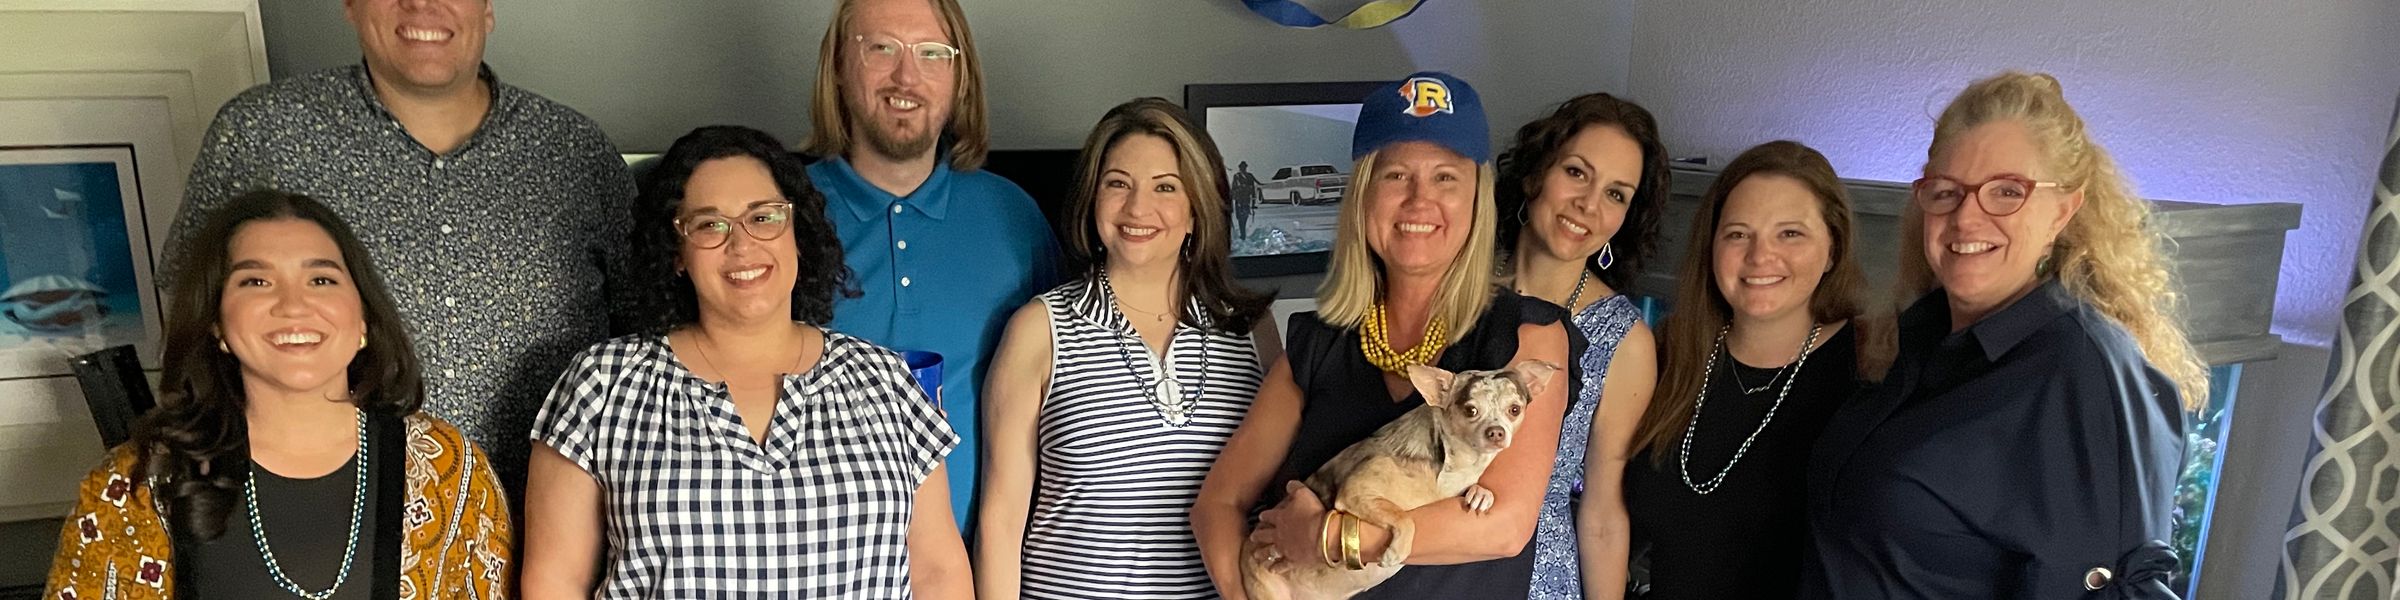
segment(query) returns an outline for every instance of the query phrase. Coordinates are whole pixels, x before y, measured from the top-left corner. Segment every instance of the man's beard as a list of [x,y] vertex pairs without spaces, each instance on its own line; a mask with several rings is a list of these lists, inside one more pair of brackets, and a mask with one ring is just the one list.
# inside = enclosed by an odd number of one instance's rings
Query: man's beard
[[862,129],[867,142],[877,153],[891,159],[904,160],[919,157],[931,150],[940,137],[938,129],[924,132],[909,139],[904,139],[897,133],[890,130],[882,121],[868,120]]

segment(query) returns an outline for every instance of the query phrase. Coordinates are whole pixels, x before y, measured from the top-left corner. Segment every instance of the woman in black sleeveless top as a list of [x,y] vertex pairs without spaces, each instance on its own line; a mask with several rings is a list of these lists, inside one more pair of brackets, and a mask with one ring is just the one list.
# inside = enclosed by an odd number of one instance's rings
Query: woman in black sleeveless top
[[[1562,309],[1496,288],[1492,283],[1493,171],[1484,118],[1472,89],[1444,73],[1421,73],[1367,97],[1354,136],[1354,183],[1342,206],[1330,270],[1317,298],[1319,311],[1292,317],[1286,357],[1273,366],[1249,415],[1225,448],[1204,483],[1191,517],[1210,575],[1226,598],[1242,599],[1243,562],[1326,561],[1323,523],[1345,519],[1304,488],[1286,498],[1286,486],[1311,474],[1337,453],[1424,402],[1401,373],[1411,364],[1430,364],[1449,370],[1497,369],[1527,359],[1568,366],[1571,344]],[[1356,598],[1524,598],[1533,558],[1528,548],[1550,473],[1569,385],[1551,385],[1532,400],[1509,448],[1501,452],[1479,482],[1496,496],[1489,512],[1471,512],[1460,502],[1436,502],[1408,512],[1417,529],[1406,569]],[[1362,522],[1358,552],[1370,561],[1384,550],[1390,532]],[[1245,540],[1267,542],[1255,555],[1244,555]]]
[[1702,196],[1692,221],[1679,289],[1661,338],[1662,366],[1656,391],[1634,437],[1636,452],[1623,477],[1634,554],[1647,568],[1633,579],[1633,597],[1643,600],[1697,600],[1723,598],[1791,598],[1797,593],[1806,538],[1805,486],[1809,454],[1832,414],[1889,361],[1889,323],[1864,315],[1866,279],[1856,257],[1855,221],[1849,198],[1831,164],[1821,153],[1795,141],[1774,141],[1748,149],[1729,163]]

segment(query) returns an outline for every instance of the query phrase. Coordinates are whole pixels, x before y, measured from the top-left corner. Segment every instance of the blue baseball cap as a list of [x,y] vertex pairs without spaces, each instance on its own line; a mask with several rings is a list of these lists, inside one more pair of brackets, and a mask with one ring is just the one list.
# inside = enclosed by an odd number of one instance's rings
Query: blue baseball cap
[[1480,163],[1492,161],[1488,124],[1478,95],[1466,82],[1446,73],[1426,71],[1416,73],[1391,85],[1379,87],[1364,99],[1354,131],[1352,160],[1394,143],[1410,141],[1432,142]]

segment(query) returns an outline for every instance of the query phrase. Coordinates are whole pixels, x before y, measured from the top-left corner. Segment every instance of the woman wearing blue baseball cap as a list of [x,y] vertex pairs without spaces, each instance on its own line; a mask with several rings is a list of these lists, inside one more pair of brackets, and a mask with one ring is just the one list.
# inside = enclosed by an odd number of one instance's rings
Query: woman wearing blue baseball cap
[[[1582,344],[1561,325],[1567,314],[1555,305],[1498,287],[1494,281],[1494,174],[1487,126],[1477,95],[1466,83],[1444,73],[1424,72],[1381,88],[1364,100],[1352,143],[1357,181],[1343,199],[1329,271],[1317,295],[1318,311],[1292,317],[1284,357],[1272,366],[1249,415],[1211,468],[1191,517],[1208,569],[1225,597],[1243,599],[1242,562],[1318,561],[1355,567],[1383,556],[1391,532],[1346,512],[1328,510],[1327,501],[1297,484],[1338,453],[1425,402],[1405,375],[1411,365],[1433,365],[1449,371],[1497,369],[1529,359],[1565,366]],[[1436,502],[1406,512],[1416,526],[1406,569],[1355,598],[1525,598],[1535,557],[1528,551],[1554,458],[1564,408],[1575,378],[1563,373],[1537,386],[1507,444],[1477,483],[1492,494],[1486,503]],[[1245,538],[1264,543],[1253,555],[1243,556]],[[1262,508],[1254,533],[1244,518]]]

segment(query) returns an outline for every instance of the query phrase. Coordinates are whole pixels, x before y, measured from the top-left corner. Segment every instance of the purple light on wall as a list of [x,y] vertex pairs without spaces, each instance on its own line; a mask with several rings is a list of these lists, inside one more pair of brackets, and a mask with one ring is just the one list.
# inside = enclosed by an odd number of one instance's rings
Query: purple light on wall
[[[2290,233],[2283,262],[2279,279],[2274,330],[2293,343],[2326,345],[2340,294],[2347,280],[2392,91],[2400,88],[2400,73],[2389,60],[2400,53],[2400,39],[2384,31],[2397,11],[2388,3],[2295,6],[2204,1],[2167,9],[2143,3],[1863,3],[1811,0],[1771,5],[1704,0],[1695,2],[1636,3],[1629,94],[1658,114],[1671,151],[1679,156],[1706,155],[1721,163],[1746,147],[1773,139],[1797,139],[1825,152],[1844,177],[1907,182],[1920,174],[1934,118],[1953,95],[1970,81],[2010,68],[2050,72],[2062,80],[2068,96],[2144,197],[2222,204],[2289,202],[2303,204],[2302,227]],[[2040,26],[1994,28],[1993,23],[2030,23]]]

